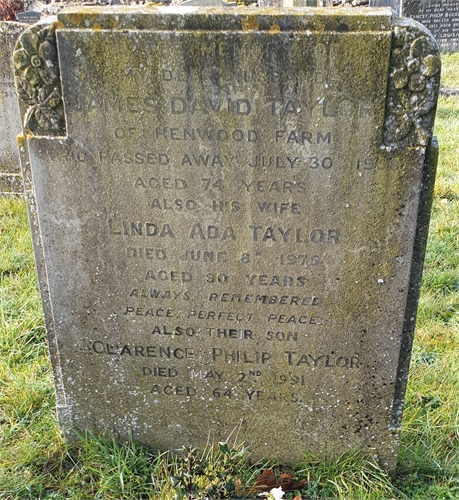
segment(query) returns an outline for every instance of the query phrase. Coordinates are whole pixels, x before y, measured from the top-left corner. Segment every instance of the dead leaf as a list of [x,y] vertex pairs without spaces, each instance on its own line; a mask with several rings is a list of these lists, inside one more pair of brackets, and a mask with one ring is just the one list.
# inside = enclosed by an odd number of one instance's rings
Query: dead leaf
[[277,481],[275,475],[273,471],[269,469],[264,469],[262,473],[256,480],[254,485],[255,489],[259,491],[264,491],[276,487]]
[[[307,483],[307,479],[304,479],[298,482],[294,482],[292,475],[289,473],[281,473],[279,477],[276,477],[275,472],[269,469],[265,469],[259,477],[255,481],[253,489],[260,492],[269,490],[277,487],[281,487],[284,492],[289,492],[297,490],[301,490]],[[298,499],[301,500],[301,495]]]

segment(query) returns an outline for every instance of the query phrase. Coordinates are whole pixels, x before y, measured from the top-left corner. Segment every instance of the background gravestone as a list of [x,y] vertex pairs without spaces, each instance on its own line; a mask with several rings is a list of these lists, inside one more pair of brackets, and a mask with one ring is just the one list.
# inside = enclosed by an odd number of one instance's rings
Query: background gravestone
[[436,146],[431,136],[439,81],[440,58],[430,35],[412,21],[392,18],[390,9],[273,10],[153,7],[140,9],[73,9],[59,13],[57,23],[35,25],[24,34],[15,53],[16,76],[26,131],[20,143],[40,283],[54,370],[60,424],[70,434],[72,429],[110,430],[123,439],[129,435],[159,449],[177,449],[183,445],[204,446],[208,438],[224,441],[235,429],[257,457],[275,458],[288,463],[300,461],[305,450],[317,455],[340,454],[355,448],[375,456],[389,470],[395,465],[436,163]]
[[319,7],[323,6],[322,4],[322,0],[259,0],[257,4],[261,7],[304,7]]
[[23,189],[20,162],[16,141],[16,137],[22,130],[17,99],[14,84],[14,75],[12,61],[12,57],[13,49],[17,39],[27,26],[23,24],[11,22],[0,22],[0,136],[0,195],[5,194],[23,194]]
[[456,0],[370,0],[370,6],[390,6],[399,14],[405,17],[413,18],[421,23],[431,31],[435,38],[441,51],[448,52],[455,52],[459,50],[459,2]]
[[32,24],[40,20],[41,18],[41,11],[25,11],[27,12],[22,12],[17,14],[17,17],[18,21],[25,23]]
[[402,16],[409,17],[415,19],[424,25],[431,31],[435,38],[441,51],[448,52],[455,52],[459,50],[459,2],[455,0],[403,0],[402,7]]
[[369,0],[369,7],[384,7],[388,6],[392,8],[397,14],[400,14],[401,10],[401,6],[402,0]]

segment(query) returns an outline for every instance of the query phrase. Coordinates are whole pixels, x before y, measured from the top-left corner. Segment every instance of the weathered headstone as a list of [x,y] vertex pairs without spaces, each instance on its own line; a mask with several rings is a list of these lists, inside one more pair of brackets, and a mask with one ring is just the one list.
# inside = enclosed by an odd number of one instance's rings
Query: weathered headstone
[[12,60],[13,49],[17,39],[27,26],[23,24],[12,22],[0,22],[0,195],[5,194],[22,194],[23,190],[20,162],[16,141],[16,137],[22,130],[17,99],[14,84],[14,74]]
[[236,429],[257,457],[276,457],[286,463],[301,460],[304,450],[317,454],[340,454],[354,448],[375,456],[390,470],[395,464],[436,163],[436,145],[431,136],[439,81],[440,58],[431,36],[413,21],[392,18],[390,9],[273,10],[155,7],[140,9],[75,9],[61,12],[52,26],[36,25],[24,34],[14,60],[27,133],[20,142],[26,180],[33,178],[33,188],[28,189],[37,262],[56,381],[59,419],[64,429],[109,429],[122,438],[129,435],[159,449],[176,449],[184,445],[203,446],[208,438],[223,440]]
[[35,23],[41,19],[41,11],[25,11],[27,12],[22,12],[17,14],[18,21],[31,24]]
[[[297,7],[319,7],[323,6],[320,0],[290,0],[290,6]],[[285,0],[283,1],[285,7]]]
[[295,7],[320,7],[324,6],[323,4],[323,0],[259,0],[258,5],[262,7],[280,7],[284,8]]
[[441,51],[448,52],[454,52],[459,51],[459,2],[456,0],[403,0],[402,5],[402,15],[417,20],[425,26],[431,31],[435,38]]
[[459,2],[456,0],[370,0],[370,6],[390,6],[399,14],[405,17],[413,18],[421,23],[429,29],[434,36],[441,51],[448,52],[454,52],[459,51]]
[[180,4],[181,6],[186,7],[202,6],[203,7],[232,7],[236,6],[236,2],[226,2],[222,0],[186,0]]
[[384,7],[388,6],[392,8],[397,14],[401,14],[401,6],[402,0],[369,0],[369,7]]

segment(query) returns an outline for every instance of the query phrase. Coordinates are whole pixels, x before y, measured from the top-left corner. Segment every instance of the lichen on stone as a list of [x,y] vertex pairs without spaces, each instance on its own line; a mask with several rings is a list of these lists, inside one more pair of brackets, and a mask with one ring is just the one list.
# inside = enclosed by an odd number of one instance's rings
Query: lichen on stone
[[60,136],[65,135],[65,123],[57,51],[55,34],[52,26],[37,24],[25,32],[19,40],[13,55],[17,91],[20,98],[27,107],[24,120],[24,127],[25,131],[37,136]]
[[432,132],[440,77],[441,61],[436,44],[429,34],[421,31],[415,26],[401,25],[394,28],[393,37],[393,44],[387,101],[384,140],[386,146],[426,146],[432,136]]

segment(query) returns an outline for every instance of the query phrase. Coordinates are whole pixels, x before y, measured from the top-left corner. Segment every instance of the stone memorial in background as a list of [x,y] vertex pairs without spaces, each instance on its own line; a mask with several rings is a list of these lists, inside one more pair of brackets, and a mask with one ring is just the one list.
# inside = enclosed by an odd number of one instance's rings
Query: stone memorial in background
[[[323,7],[322,0],[282,0],[281,5],[285,7],[289,6],[294,7]],[[272,0],[271,0],[270,4],[272,4]]]
[[16,141],[16,137],[22,130],[17,99],[14,84],[14,74],[12,60],[13,49],[17,39],[28,26],[20,23],[0,21],[0,135],[0,195],[5,194],[22,194],[23,190],[20,162]]
[[369,0],[369,7],[386,7],[388,6],[392,8],[397,14],[400,14],[401,10],[401,6],[402,0]]
[[17,14],[18,21],[25,23],[31,24],[35,23],[41,19],[41,11],[26,11]]
[[257,4],[261,7],[280,7],[284,8],[297,7],[305,8],[303,7],[322,7],[326,6],[322,0],[258,0]]
[[456,0],[402,0],[402,14],[403,16],[412,18],[420,22],[430,30],[435,38],[441,51],[448,52],[454,52],[459,51],[459,2]]
[[429,29],[434,36],[441,51],[448,52],[455,52],[459,50],[459,2],[456,0],[370,0],[370,7],[386,6],[390,6],[399,14],[405,17],[413,18],[421,23]]
[[438,149],[432,134],[441,64],[434,40],[417,23],[392,17],[390,9],[273,10],[147,7],[136,9],[82,8],[60,12],[56,22],[36,24],[23,34],[15,52],[16,81],[25,123],[24,136],[19,140],[41,289],[56,383],[59,420],[64,431],[109,429],[122,439],[131,436],[161,450],[225,440],[235,430],[256,457],[279,458],[284,464],[300,461],[305,450],[318,455],[341,454],[354,448],[375,456],[389,470],[395,465]]

